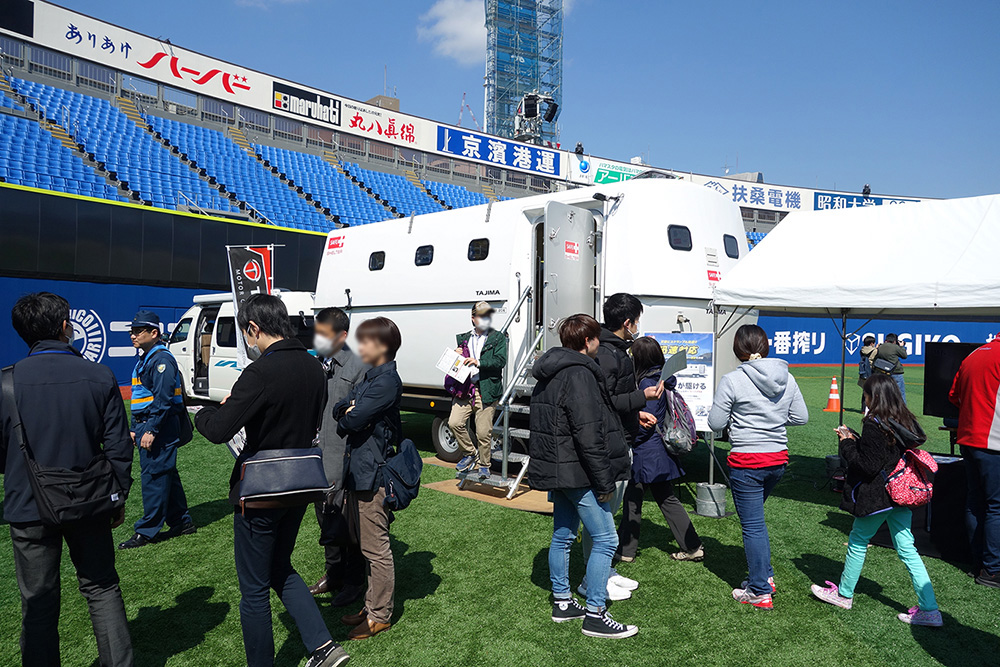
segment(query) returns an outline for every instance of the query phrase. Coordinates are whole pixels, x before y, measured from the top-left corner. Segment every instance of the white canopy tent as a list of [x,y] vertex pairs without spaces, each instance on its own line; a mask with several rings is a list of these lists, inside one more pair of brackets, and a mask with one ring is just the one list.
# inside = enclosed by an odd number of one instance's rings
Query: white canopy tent
[[718,284],[714,301],[721,306],[751,306],[776,311],[841,314],[844,309],[857,316],[1000,316],[1000,194],[972,198],[792,213]]
[[[802,314],[827,315],[840,321],[842,337],[847,340],[847,316],[969,319],[1000,317],[1000,194],[972,198],[792,213],[719,283],[714,298],[717,312],[743,307]],[[841,387],[844,382],[846,355],[842,344]],[[729,311],[727,326],[732,324],[735,314]]]

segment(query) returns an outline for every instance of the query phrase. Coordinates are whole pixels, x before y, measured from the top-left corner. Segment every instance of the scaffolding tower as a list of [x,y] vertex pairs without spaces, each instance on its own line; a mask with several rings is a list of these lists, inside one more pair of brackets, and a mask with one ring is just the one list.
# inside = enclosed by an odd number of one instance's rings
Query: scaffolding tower
[[[486,132],[513,139],[516,133],[517,110],[523,96],[533,92],[549,96],[561,107],[562,96],[563,0],[486,0],[487,52],[485,84],[486,92]],[[557,123],[540,123],[538,141],[555,143],[558,135]]]

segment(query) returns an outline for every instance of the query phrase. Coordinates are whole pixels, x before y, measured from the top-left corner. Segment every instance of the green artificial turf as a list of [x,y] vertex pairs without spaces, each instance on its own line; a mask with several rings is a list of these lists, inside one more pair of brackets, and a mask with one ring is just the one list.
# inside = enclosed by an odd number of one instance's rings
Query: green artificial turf
[[[348,644],[353,664],[377,667],[488,665],[492,666],[663,665],[924,665],[975,666],[1000,664],[1000,591],[976,586],[957,565],[925,558],[946,623],[943,629],[911,628],[894,617],[916,602],[905,570],[890,549],[871,547],[852,611],[839,610],[810,598],[808,584],[838,579],[851,519],[837,509],[838,496],[824,488],[824,456],[835,451],[836,414],[823,413],[833,369],[796,369],[811,412],[810,425],[790,430],[791,465],[767,506],[778,592],[773,612],[744,607],[731,600],[730,591],[746,573],[738,520],[693,517],[708,551],[704,564],[671,562],[667,554],[677,546],[654,504],[646,503],[639,559],[619,569],[642,584],[631,600],[614,604],[615,618],[641,627],[637,637],[619,642],[584,638],[577,623],[553,624],[549,619],[547,552],[552,519],[426,489],[391,527],[397,574],[397,622],[389,632],[370,640]],[[119,554],[118,563],[138,666],[245,665],[238,611],[239,597],[233,563],[231,511],[225,499],[232,460],[226,448],[197,439],[180,453],[180,468],[198,534]],[[63,664],[68,667],[94,665],[96,650],[84,601],[76,590],[72,566],[64,555],[61,630]],[[18,664],[19,602],[7,530],[0,532],[0,666]],[[293,561],[309,584],[321,574],[323,559],[312,514],[308,512]],[[286,611],[273,599],[278,666],[300,665],[305,651]],[[407,430],[421,448],[430,451],[429,417],[406,415]],[[690,483],[706,479],[708,452],[702,446],[685,461]],[[125,540],[141,511],[138,481],[129,500],[126,525],[116,530],[116,540]],[[324,603],[320,606],[336,639],[345,640],[347,630],[337,621],[343,612]],[[908,369],[910,406],[921,406],[921,370]],[[930,417],[922,420],[932,439],[931,451],[947,452],[947,441]],[[446,468],[426,466],[425,483],[451,478]],[[859,389],[848,381],[845,405],[856,406]],[[583,573],[579,553],[573,554],[573,585]],[[683,487],[682,500],[693,510],[692,487]],[[858,428],[859,413],[848,412],[848,422]]]

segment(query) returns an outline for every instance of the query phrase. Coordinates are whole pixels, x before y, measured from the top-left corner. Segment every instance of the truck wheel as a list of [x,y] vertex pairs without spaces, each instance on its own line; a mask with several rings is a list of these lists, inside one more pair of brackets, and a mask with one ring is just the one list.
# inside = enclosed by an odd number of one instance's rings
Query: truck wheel
[[446,462],[453,463],[457,462],[461,457],[461,452],[456,439],[448,424],[447,420],[439,417],[434,419],[432,426],[432,439],[438,458]]

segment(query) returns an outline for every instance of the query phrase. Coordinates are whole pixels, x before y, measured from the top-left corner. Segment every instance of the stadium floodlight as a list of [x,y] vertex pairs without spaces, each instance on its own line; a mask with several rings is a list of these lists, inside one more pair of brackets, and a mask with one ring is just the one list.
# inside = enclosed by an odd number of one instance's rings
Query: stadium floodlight
[[533,93],[529,93],[524,96],[522,100],[521,111],[521,115],[526,119],[532,119],[538,117],[538,110],[539,96]]
[[552,98],[546,98],[547,108],[543,118],[545,122],[553,122],[559,114],[559,104],[555,102]]

